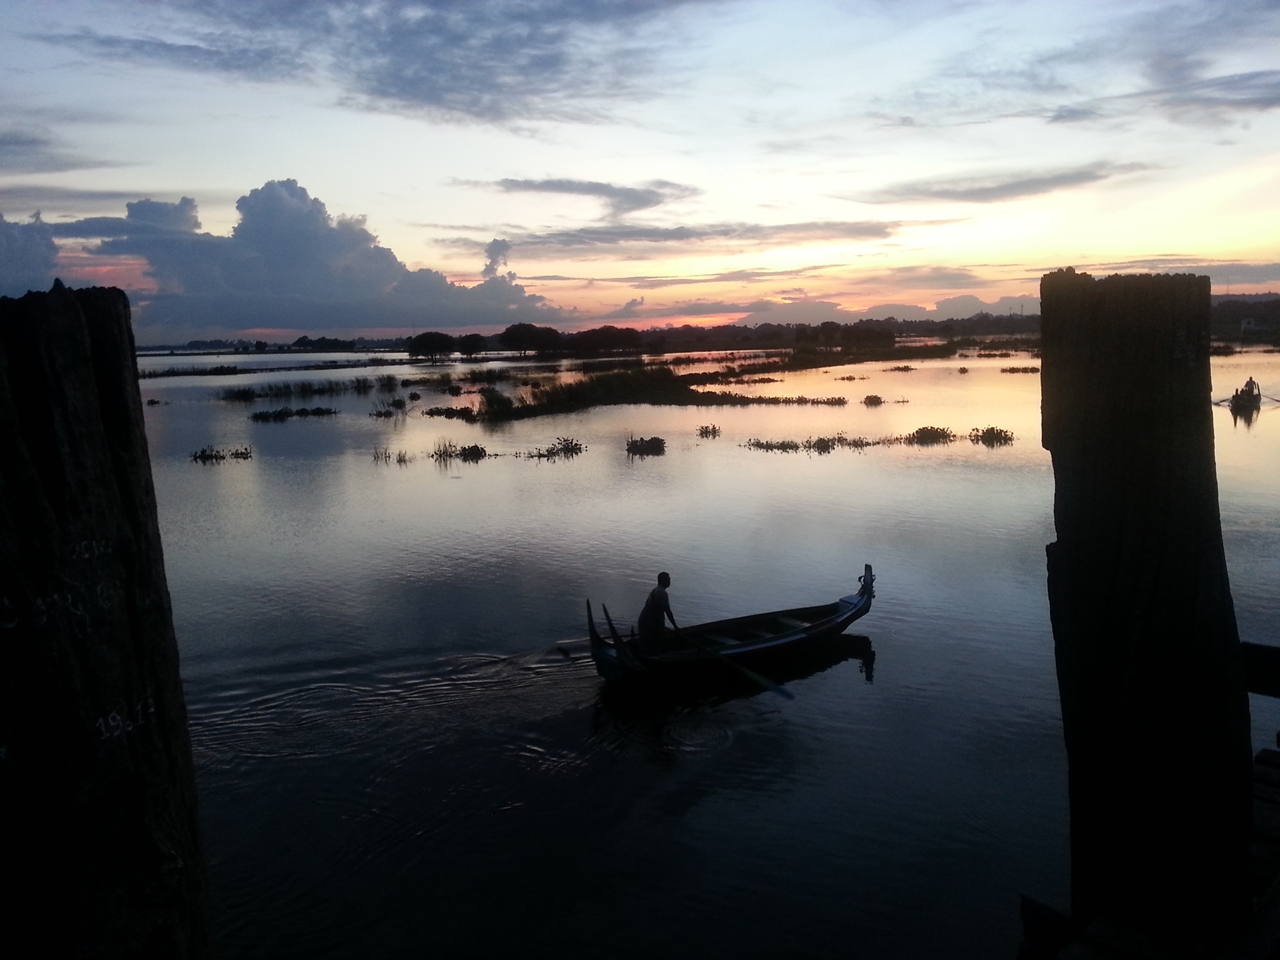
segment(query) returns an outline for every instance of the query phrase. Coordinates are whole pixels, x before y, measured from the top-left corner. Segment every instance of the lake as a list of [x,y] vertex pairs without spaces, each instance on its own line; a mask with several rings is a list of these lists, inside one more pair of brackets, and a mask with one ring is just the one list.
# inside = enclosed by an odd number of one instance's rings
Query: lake
[[[1022,356],[913,361],[910,373],[873,363],[774,375],[782,382],[728,387],[765,396],[848,397],[847,406],[610,407],[489,427],[419,415],[424,406],[475,402],[425,389],[403,416],[371,417],[379,392],[309,399],[338,416],[257,424],[247,414],[284,403],[215,400],[226,386],[388,374],[417,378],[442,369],[407,362],[378,369],[143,379],[149,442],[191,724],[217,954],[241,957],[738,957],[1013,958],[1020,935],[1018,892],[1066,908],[1069,882],[1066,770],[1045,585],[1044,545],[1053,540],[1053,471],[1039,438],[1039,376],[1000,371],[1040,361]],[[829,600],[853,592],[864,562],[875,566],[877,600],[851,631],[870,638],[875,664],[851,658],[789,685],[794,701],[766,693],[706,704],[621,705],[606,697],[588,658],[561,655],[555,644],[585,636],[586,600],[632,622],[661,569],[672,573],[671,605],[682,624]],[[1280,604],[1280,414],[1270,407],[1248,426],[1219,406],[1214,413],[1225,545],[1242,640],[1273,641]],[[747,441],[906,434],[924,425],[951,428],[960,439],[944,446],[889,445],[819,454],[752,450]],[[1215,398],[1252,377],[1280,396],[1280,355],[1247,354],[1213,359]],[[1255,747],[1273,745],[1280,709],[1253,697]],[[431,459],[438,443],[481,444],[491,456],[475,464]],[[202,447],[252,447],[252,459],[198,464],[189,455]],[[581,456],[553,461],[520,456],[569,437],[586,446]],[[632,459],[624,449],[629,436],[665,438],[665,456]],[[971,444],[968,431],[990,425],[1013,431],[1012,446]],[[241,359],[143,357],[143,369]],[[700,440],[697,427],[715,424],[720,436]],[[530,366],[514,382],[546,374]]]

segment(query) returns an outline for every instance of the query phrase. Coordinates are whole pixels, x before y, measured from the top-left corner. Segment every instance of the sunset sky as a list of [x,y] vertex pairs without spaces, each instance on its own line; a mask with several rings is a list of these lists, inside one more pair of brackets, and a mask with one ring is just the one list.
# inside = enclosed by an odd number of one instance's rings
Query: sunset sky
[[807,322],[868,316],[968,315],[985,305],[1034,312],[1040,274],[1068,264],[1092,272],[1208,272],[1216,293],[1280,290],[1280,2],[1063,2],[640,0],[535,0],[75,2],[0,0],[0,292],[11,294],[51,281],[115,283],[131,291],[141,340],[173,343],[194,335],[369,333],[428,328],[494,331],[517,319],[570,328],[608,323]]

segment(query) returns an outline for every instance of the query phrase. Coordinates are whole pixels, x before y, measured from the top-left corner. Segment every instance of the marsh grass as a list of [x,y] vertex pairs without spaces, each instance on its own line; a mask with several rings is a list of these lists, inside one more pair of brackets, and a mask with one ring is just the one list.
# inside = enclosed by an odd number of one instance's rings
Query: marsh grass
[[333,408],[324,407],[300,408],[295,409],[287,406],[278,409],[257,411],[249,415],[248,419],[257,422],[284,422],[290,419],[297,418],[324,417],[335,416],[340,412]]
[[898,372],[905,373],[914,372],[916,368],[904,364],[885,368],[885,372]]
[[379,398],[370,412],[369,416],[378,419],[386,419],[404,415],[406,411],[406,405],[403,398],[398,396],[393,398]]
[[648,438],[629,436],[626,445],[626,453],[631,457],[664,456],[666,451],[666,439],[657,436]]
[[581,454],[586,450],[586,446],[574,438],[557,437],[554,443],[545,448],[536,448],[519,456],[529,459],[547,460],[570,459]]
[[387,447],[380,449],[375,447],[372,453],[372,462],[391,463],[392,455]]
[[862,450],[877,443],[864,437],[848,437],[843,432],[829,437],[810,437],[803,441],[787,440],[764,440],[756,438],[749,439],[743,446],[752,449],[768,452],[803,452],[820,455],[826,455],[837,449],[847,449]]
[[460,446],[452,441],[445,439],[438,439],[430,458],[437,463],[446,466],[456,460],[466,463],[476,463],[490,456],[484,447],[478,444]]
[[714,439],[720,437],[721,433],[721,428],[716,425],[713,424],[709,425],[702,425],[697,427],[697,435],[699,439]]
[[1041,369],[1037,366],[1013,366],[1001,368],[1000,372],[1010,374],[1038,374]]
[[958,368],[957,372],[962,375],[969,373],[969,369],[965,366],[962,366]]
[[229,450],[216,449],[210,445],[190,454],[191,461],[203,464],[224,462],[229,459],[234,460],[245,460],[252,459],[252,446],[233,448]]
[[871,407],[877,407],[884,404],[883,398],[878,395],[873,394],[865,396],[861,402],[864,406]]
[[399,388],[400,384],[399,378],[395,375],[391,374],[378,375],[375,379],[376,389],[380,392],[393,393]]
[[983,429],[973,428],[968,435],[969,440],[975,444],[981,444],[990,448],[1009,445],[1013,443],[1015,438],[1013,433],[1006,429],[990,426]]
[[354,378],[351,382],[351,388],[359,395],[366,395],[374,390],[374,382],[371,378],[364,376]]
[[476,423],[479,419],[475,410],[470,407],[431,407],[421,411],[422,416],[461,420],[468,423]]
[[851,374],[834,378],[836,381],[856,381],[869,379],[868,376]]
[[955,441],[956,435],[949,428],[932,426],[925,426],[905,435],[883,438],[877,441],[877,445],[893,445],[900,444],[916,446],[930,446],[950,444]]
[[395,461],[397,464],[402,466],[410,464],[416,460],[416,456],[404,450],[398,450],[395,456]]
[[250,386],[227,388],[220,393],[221,400],[233,402],[251,402],[258,399],[291,400],[296,398],[304,400],[318,396],[335,396],[344,394],[353,389],[353,381],[336,381],[332,380],[316,381],[303,380],[266,384],[255,387]]

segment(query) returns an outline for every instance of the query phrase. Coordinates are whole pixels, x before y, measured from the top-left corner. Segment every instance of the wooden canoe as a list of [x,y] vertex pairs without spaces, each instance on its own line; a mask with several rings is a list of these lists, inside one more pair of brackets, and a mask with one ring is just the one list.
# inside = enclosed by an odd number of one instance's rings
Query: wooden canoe
[[602,607],[611,637],[604,639],[597,629],[589,600],[587,610],[591,654],[599,675],[611,683],[628,683],[696,677],[739,668],[758,669],[777,657],[785,657],[814,642],[836,636],[869,611],[874,595],[872,565],[866,564],[859,591],[827,604],[781,610],[700,624],[665,633],[662,654],[642,655],[634,638],[621,638],[605,607]]

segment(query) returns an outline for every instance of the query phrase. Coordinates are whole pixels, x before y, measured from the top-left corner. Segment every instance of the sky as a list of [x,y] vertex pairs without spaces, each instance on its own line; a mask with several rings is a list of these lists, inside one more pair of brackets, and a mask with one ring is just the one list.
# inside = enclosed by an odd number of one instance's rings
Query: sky
[[363,0],[0,1],[0,295],[47,287],[55,275],[72,285],[113,284],[128,290],[142,343],[214,336],[386,335],[430,329],[494,332],[515,321],[559,326],[848,321],[864,316],[918,318],[1036,310],[1040,275],[1066,265],[1091,272],[1193,272],[1211,275],[1215,294],[1280,290],[1280,0],[1217,2],[981,2],[977,0]]

